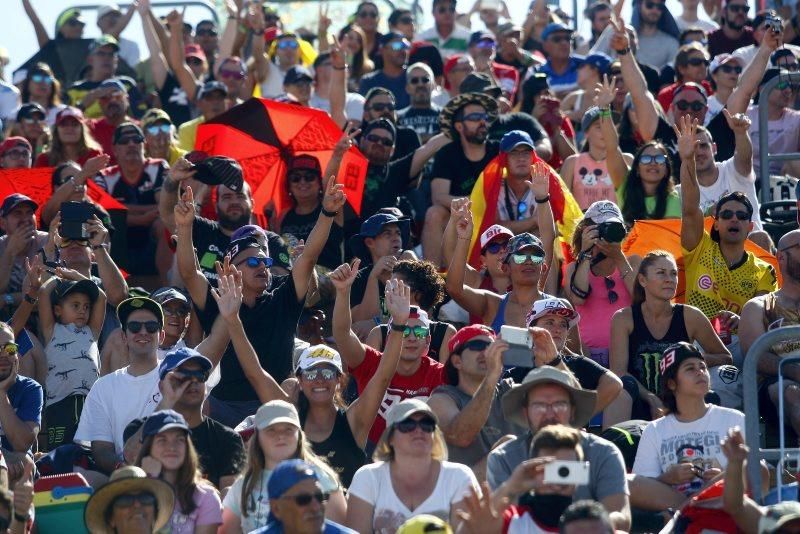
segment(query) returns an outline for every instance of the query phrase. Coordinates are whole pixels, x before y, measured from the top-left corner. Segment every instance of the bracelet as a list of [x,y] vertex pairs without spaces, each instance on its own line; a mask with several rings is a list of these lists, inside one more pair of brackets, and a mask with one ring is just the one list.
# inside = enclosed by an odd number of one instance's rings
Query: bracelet
[[339,211],[334,212],[326,210],[323,206],[321,210],[322,215],[332,218],[338,215]]
[[28,303],[32,305],[36,305],[38,302],[38,296],[37,298],[31,297],[28,293],[24,293],[23,300]]
[[575,283],[575,276],[577,272],[577,266],[570,278],[570,288],[571,292],[577,296],[582,299],[587,299],[590,295],[592,290],[591,285],[589,286],[587,292],[577,287]]
[[19,513],[15,512],[14,511],[13,517],[15,520],[20,522],[21,523],[27,523],[29,519],[29,515],[20,515]]
[[332,66],[332,69],[335,70],[343,71],[348,69],[349,67],[346,63],[344,66],[340,67]]
[[622,56],[627,55],[630,51],[630,47],[626,47],[625,49],[619,50],[615,50],[615,51],[618,56]]
[[584,251],[578,254],[578,263],[591,259],[592,255],[590,251]]
[[543,204],[549,202],[551,198],[551,195],[548,193],[546,196],[541,199],[534,197],[534,199],[535,203],[539,204]]
[[399,325],[392,322],[390,325],[390,330],[402,333],[404,332],[407,325],[403,324],[404,325]]
[[612,113],[610,108],[601,108],[599,116],[602,118],[608,118],[612,117]]
[[561,356],[559,353],[554,359],[549,362],[548,362],[544,365],[551,366],[556,366],[563,361]]

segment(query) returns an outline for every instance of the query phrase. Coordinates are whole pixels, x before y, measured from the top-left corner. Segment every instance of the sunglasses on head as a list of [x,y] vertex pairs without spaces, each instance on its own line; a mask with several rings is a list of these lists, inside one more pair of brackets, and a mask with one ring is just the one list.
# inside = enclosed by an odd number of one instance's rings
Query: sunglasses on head
[[496,242],[490,243],[484,248],[484,252],[487,252],[492,254],[496,254],[500,252],[505,250],[508,242]]
[[80,247],[87,247],[90,245],[89,240],[83,239],[76,239],[62,238],[60,248],[68,248],[74,244]]
[[751,217],[747,211],[741,210],[733,210],[727,209],[720,212],[718,218],[724,220],[729,220],[734,218],[734,215],[738,221],[749,221]]
[[44,74],[33,74],[31,77],[31,81],[35,82],[36,83],[45,83],[49,85],[53,83],[53,78],[48,75]]
[[710,62],[704,58],[692,57],[694,58],[691,58],[687,59],[686,64],[690,66],[700,66],[702,65],[707,66]]
[[699,112],[707,107],[707,103],[699,101],[688,102],[684,100],[680,100],[682,101],[675,102],[675,107],[682,111],[686,111],[690,109],[695,112]]
[[18,344],[12,342],[8,342],[2,346],[2,352],[7,355],[12,356],[18,354],[19,348]]
[[308,381],[314,381],[321,378],[322,380],[329,381],[335,379],[337,376],[337,371],[330,369],[309,369],[301,371],[301,377]]
[[298,183],[302,181],[309,183],[319,180],[320,178],[318,174],[311,172],[294,171],[290,176],[288,181],[291,183]]
[[366,11],[362,11],[358,13],[357,12],[357,17],[362,18],[368,18],[377,19],[379,15],[377,11],[372,11],[368,10]]
[[743,71],[742,67],[737,65],[722,65],[717,69],[725,73],[732,73],[741,74]]
[[294,500],[295,504],[299,506],[307,506],[314,500],[321,504],[326,502],[328,499],[328,495],[322,492],[317,492],[312,494],[308,493],[299,494],[295,495],[287,495],[280,498],[286,499],[290,499]]
[[241,80],[245,78],[245,74],[240,71],[235,71],[221,70],[220,73],[221,77],[225,79],[232,79]]
[[395,111],[396,108],[394,103],[374,103],[369,106],[371,110],[380,112],[385,111]]
[[146,128],[146,132],[151,135],[158,135],[159,133],[170,134],[172,126],[169,124],[162,124],[158,125],[151,125]]
[[136,501],[142,506],[154,506],[156,502],[156,498],[152,493],[144,492],[144,493],[120,495],[113,500],[112,507],[115,508],[127,508],[132,507]]
[[730,5],[730,4],[726,7],[730,10],[734,12],[745,13],[749,12],[750,6],[748,5]]
[[157,321],[128,321],[126,326],[127,330],[134,334],[139,333],[142,329],[144,327],[147,333],[152,334],[157,333],[161,328],[161,324]]
[[237,263],[236,265],[246,264],[249,268],[256,268],[262,264],[267,268],[271,267],[273,263],[273,259],[270,257],[266,257],[257,256],[253,257],[250,257]]
[[422,326],[413,326],[415,327],[406,326],[403,332],[403,337],[406,338],[412,335],[418,339],[422,339],[426,338],[429,334],[429,328]]
[[640,163],[647,165],[653,163],[661,165],[665,165],[667,160],[666,155],[662,154],[650,155],[652,154],[642,154],[640,157]]
[[395,428],[401,433],[411,433],[419,427],[424,433],[433,433],[436,427],[436,421],[429,417],[425,417],[419,420],[416,420],[409,418],[395,424]]
[[409,83],[412,85],[425,84],[425,85],[429,84],[431,80],[430,78],[426,76],[421,76],[423,77],[413,77],[409,79]]
[[477,352],[483,351],[490,345],[490,341],[473,339],[464,343],[461,347],[461,351],[466,350],[471,350]]
[[132,136],[127,136],[119,138],[114,144],[118,145],[139,144],[144,143],[144,138],[138,135]]
[[389,43],[389,46],[392,51],[404,51],[410,49],[410,46],[408,42],[404,40],[396,40]]
[[649,1],[644,3],[647,9],[658,9],[662,11],[663,11],[665,7],[663,3],[657,2],[653,2]]
[[538,253],[529,252],[531,253],[519,253],[511,254],[511,258],[514,263],[518,265],[522,265],[529,260],[534,264],[541,264],[544,260],[544,256]]
[[391,139],[374,134],[369,134],[365,137],[367,141],[373,143],[380,144],[388,148],[393,146],[395,142]]
[[209,371],[195,370],[187,370],[179,369],[175,372],[182,376],[176,376],[176,380],[182,384],[191,380],[196,380],[197,382],[204,383],[208,380],[209,375]]
[[279,49],[296,49],[299,47],[299,43],[293,39],[285,39],[278,42],[277,47]]
[[462,121],[473,122],[488,122],[489,116],[486,112],[473,112],[463,116]]
[[208,28],[210,29],[199,29],[195,32],[197,36],[217,36],[218,34],[217,30]]

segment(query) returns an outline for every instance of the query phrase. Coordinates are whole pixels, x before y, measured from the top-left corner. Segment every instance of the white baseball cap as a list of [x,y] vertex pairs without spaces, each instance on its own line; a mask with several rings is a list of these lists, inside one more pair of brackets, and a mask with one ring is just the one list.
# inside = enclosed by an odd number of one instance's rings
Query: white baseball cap
[[624,224],[624,219],[620,209],[616,204],[610,201],[604,200],[595,202],[589,206],[585,213],[585,218],[588,218],[592,220],[594,224],[599,224],[607,222],[618,222]]
[[528,326],[532,325],[539,318],[546,315],[556,315],[567,319],[570,329],[580,321],[580,315],[575,311],[567,300],[558,298],[548,298],[535,301],[532,308],[526,316],[526,321]]
[[304,349],[300,356],[296,367],[296,371],[300,371],[312,368],[316,366],[326,364],[334,366],[340,373],[343,373],[343,367],[340,355],[337,351],[325,345],[312,345]]
[[507,228],[501,225],[495,224],[488,228],[481,234],[480,239],[480,248],[483,249],[489,244],[489,242],[499,236],[506,236],[510,239],[515,235]]

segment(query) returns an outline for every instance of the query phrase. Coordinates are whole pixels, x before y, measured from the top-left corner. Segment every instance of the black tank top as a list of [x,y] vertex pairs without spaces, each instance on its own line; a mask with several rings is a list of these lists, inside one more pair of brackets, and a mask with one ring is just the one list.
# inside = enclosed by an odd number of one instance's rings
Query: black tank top
[[[310,442],[313,452],[326,460],[338,475],[344,488],[349,487],[356,471],[368,462],[366,453],[357,443],[354,437],[344,409],[338,409],[333,429],[329,437],[321,442]],[[301,424],[305,424],[307,410],[300,410]]]
[[634,304],[631,306],[633,319],[633,329],[629,336],[629,351],[628,372],[650,391],[656,395],[660,394],[659,387],[659,365],[663,352],[669,345],[682,341],[690,342],[684,318],[684,306],[680,304],[673,305],[673,316],[668,330],[662,339],[656,339],[652,334],[646,324],[642,313],[641,304]]
[[[307,241],[310,234],[318,219],[321,212],[321,205],[310,214],[298,215],[294,209],[287,212],[281,222],[281,235],[289,247],[294,247],[299,240]],[[344,230],[334,222],[331,227],[330,233],[317,262],[321,266],[333,270],[343,263],[343,254],[342,247]]]

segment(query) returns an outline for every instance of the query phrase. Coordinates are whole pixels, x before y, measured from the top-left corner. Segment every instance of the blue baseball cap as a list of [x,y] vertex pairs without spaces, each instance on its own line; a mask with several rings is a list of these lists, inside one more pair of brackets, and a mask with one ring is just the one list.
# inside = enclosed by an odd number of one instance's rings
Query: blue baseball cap
[[592,53],[582,58],[578,58],[580,66],[589,65],[597,68],[601,75],[607,73],[613,60],[609,56],[603,53]]
[[318,481],[319,478],[311,465],[300,459],[292,459],[281,462],[272,472],[269,478],[267,492],[271,500],[280,498],[289,490],[299,482],[309,479]]
[[541,34],[541,41],[545,41],[551,34],[558,32],[567,32],[571,34],[573,33],[573,29],[566,25],[560,22],[552,22],[545,27]]
[[162,381],[166,375],[183,364],[189,361],[195,361],[201,365],[205,371],[210,371],[214,365],[210,360],[194,349],[188,347],[184,347],[179,349],[169,352],[162,361],[159,367],[159,377]]
[[528,146],[532,149],[535,148],[532,139],[528,133],[522,130],[513,130],[508,132],[501,138],[500,145],[500,151],[507,153],[514,149],[516,147],[522,145]]
[[174,429],[181,429],[188,433],[191,433],[187,423],[181,414],[173,410],[162,410],[155,412],[148,416],[143,425],[141,437],[142,443],[146,437],[153,436],[167,430]]
[[119,79],[115,78],[105,79],[102,83],[97,87],[101,89],[111,88],[115,89],[121,92],[127,93],[127,90],[125,86]]
[[373,215],[363,222],[359,233],[350,238],[350,245],[354,254],[366,260],[370,258],[370,254],[364,242],[364,238],[373,238],[380,234],[385,226],[391,224],[397,224],[400,230],[402,242],[404,247],[409,241],[410,231],[410,220],[402,218],[386,213],[378,213]]

